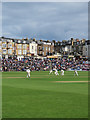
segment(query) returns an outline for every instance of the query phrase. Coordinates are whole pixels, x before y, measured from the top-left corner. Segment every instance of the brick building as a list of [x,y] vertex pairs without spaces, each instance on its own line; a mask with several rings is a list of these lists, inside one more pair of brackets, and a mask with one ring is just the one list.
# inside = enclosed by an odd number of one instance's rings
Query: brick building
[[46,41],[41,40],[37,41],[37,53],[39,56],[43,56],[52,55],[54,54],[54,45],[52,41],[51,43],[48,39],[47,41]]

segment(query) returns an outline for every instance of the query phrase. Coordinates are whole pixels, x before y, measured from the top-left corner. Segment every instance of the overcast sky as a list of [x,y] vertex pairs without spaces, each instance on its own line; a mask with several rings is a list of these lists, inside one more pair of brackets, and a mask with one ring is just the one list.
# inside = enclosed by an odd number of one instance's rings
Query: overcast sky
[[38,2],[10,2],[6,3],[2,3],[2,35],[6,37],[17,38],[27,38],[25,37],[32,38],[36,38],[37,40],[41,39],[50,40],[56,40],[58,41],[67,40],[73,37],[73,38],[77,39],[75,38],[84,39],[82,38],[88,39],[88,3],[79,2],[77,3],[71,2],[73,3],[67,2],[68,3],[64,2],[48,3],[49,2],[42,3]]

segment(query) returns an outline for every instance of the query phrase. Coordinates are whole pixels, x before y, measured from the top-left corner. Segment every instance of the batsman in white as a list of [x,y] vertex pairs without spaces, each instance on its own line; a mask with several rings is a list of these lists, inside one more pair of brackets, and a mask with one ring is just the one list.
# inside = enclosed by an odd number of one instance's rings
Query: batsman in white
[[27,74],[27,79],[29,77],[30,79],[30,69],[29,68],[26,70]]
[[77,75],[78,77],[78,73],[76,69],[74,71],[74,76]]
[[64,76],[64,70],[61,70],[61,75]]

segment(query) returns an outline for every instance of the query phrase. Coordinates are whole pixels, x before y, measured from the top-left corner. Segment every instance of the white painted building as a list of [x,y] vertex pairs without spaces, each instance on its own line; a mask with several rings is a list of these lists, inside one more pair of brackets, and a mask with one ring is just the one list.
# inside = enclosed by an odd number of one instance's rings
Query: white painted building
[[33,41],[29,43],[29,50],[30,54],[34,54],[32,55],[37,56],[37,43],[34,41]]

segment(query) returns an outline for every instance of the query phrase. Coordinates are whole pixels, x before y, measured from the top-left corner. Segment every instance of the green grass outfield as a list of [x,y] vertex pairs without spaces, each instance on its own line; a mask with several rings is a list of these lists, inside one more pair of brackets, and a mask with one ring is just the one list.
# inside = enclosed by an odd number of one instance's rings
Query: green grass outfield
[[62,75],[57,76],[53,75],[49,75],[49,73],[50,72],[46,71],[37,72],[39,71],[35,72],[31,72],[31,79],[27,78],[26,77],[26,72],[3,72],[2,75],[2,95],[3,99],[2,106],[2,114],[3,118],[88,118],[88,84],[87,82],[75,83],[68,83],[70,82],[64,83],[58,83],[54,81],[88,81],[88,72],[79,72],[79,76],[74,76],[74,72],[68,71],[65,72],[65,76],[60,76]]

